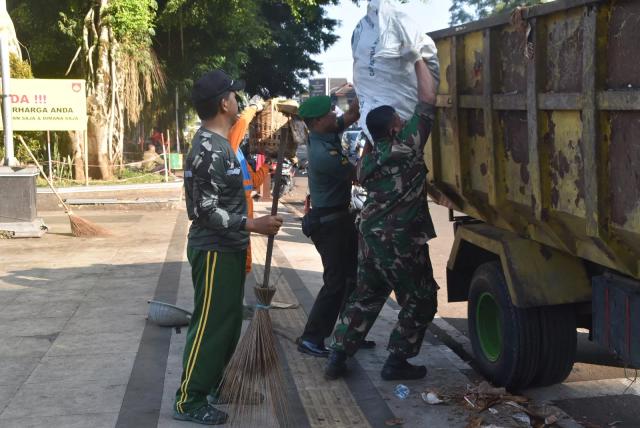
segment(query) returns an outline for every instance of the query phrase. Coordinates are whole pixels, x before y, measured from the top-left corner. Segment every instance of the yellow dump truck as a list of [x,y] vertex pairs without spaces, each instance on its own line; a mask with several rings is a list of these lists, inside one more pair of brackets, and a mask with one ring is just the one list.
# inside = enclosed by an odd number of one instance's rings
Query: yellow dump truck
[[438,46],[441,69],[437,119],[425,151],[431,199],[449,206],[456,237],[447,268],[447,285],[449,301],[468,301],[469,334],[479,368],[490,380],[513,389],[553,384],[567,378],[576,356],[576,328],[590,329],[592,339],[608,348],[629,366],[640,367],[640,0],[558,0],[430,34]]

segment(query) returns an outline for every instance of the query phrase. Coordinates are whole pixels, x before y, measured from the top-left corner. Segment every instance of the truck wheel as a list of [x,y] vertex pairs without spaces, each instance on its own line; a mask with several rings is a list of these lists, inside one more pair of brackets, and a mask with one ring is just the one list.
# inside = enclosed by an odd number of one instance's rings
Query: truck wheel
[[574,308],[568,305],[561,305],[557,306],[549,306],[540,308],[541,348],[540,364],[537,373],[532,382],[533,386],[547,386],[564,381],[571,372],[575,359],[577,344],[577,322]]
[[478,367],[482,374],[494,383],[507,389],[517,391],[529,385],[538,371],[538,364],[540,356],[540,326],[539,311],[535,309],[523,309],[513,306],[505,279],[500,266],[499,262],[489,262],[478,267],[473,276],[470,287],[468,303],[468,314],[469,332]]

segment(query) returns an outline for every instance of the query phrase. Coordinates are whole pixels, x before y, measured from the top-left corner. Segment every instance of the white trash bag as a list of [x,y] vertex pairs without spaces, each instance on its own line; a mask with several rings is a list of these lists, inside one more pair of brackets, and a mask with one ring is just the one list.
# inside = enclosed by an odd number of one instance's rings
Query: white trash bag
[[371,0],[368,5],[367,15],[360,20],[353,33],[351,42],[354,62],[354,85],[359,99],[361,116],[358,123],[371,141],[371,136],[366,126],[366,117],[371,110],[382,105],[389,105],[395,108],[401,118],[407,120],[413,115],[417,99],[417,80],[413,64],[402,57],[408,49],[413,49],[421,54],[433,76],[439,83],[439,65],[435,43],[410,17],[400,10],[395,0]]

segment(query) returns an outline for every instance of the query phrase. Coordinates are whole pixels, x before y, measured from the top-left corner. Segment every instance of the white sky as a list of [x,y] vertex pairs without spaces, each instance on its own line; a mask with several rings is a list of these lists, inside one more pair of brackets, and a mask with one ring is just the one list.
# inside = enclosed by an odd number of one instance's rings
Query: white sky
[[[347,78],[348,82],[352,82],[352,62],[350,42],[352,32],[358,22],[366,13],[367,0],[360,0],[359,6],[354,4],[351,0],[341,0],[339,5],[327,7],[329,17],[340,21],[336,30],[337,35],[341,38],[325,52],[313,58],[322,64],[322,72],[312,77]],[[398,6],[407,10],[408,15],[413,16],[414,20],[422,24],[426,32],[447,28],[449,20],[449,9],[451,5],[451,0],[411,0],[407,3]]]

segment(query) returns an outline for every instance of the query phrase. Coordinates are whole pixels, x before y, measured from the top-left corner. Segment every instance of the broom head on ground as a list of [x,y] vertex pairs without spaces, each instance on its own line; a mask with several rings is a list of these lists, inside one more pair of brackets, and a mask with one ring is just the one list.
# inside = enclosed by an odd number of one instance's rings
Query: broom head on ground
[[41,166],[21,135],[18,138],[34,162],[38,169],[40,174],[46,181],[52,191],[57,198],[69,217],[72,235],[78,237],[99,237],[110,236],[111,234],[108,230],[89,221],[73,214],[70,208],[63,200],[58,192],[53,185],[49,178],[44,172]]
[[268,309],[276,290],[273,286],[265,288],[259,286],[254,288],[258,303],[256,312],[248,328],[237,347],[233,357],[226,368],[219,392],[219,396],[222,403],[229,403],[230,425],[235,426],[247,427],[284,426],[288,425],[286,417],[286,395],[284,378],[278,355],[275,337]]
[[70,211],[67,212],[69,218],[71,229],[73,236],[78,237],[102,237],[111,236],[111,232],[106,229],[83,218],[74,214]]

